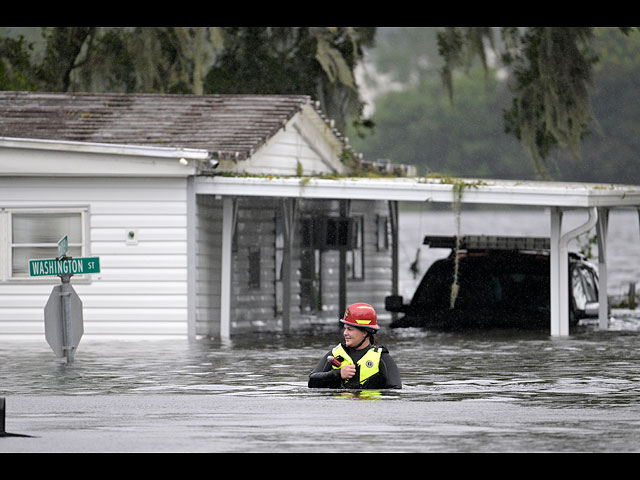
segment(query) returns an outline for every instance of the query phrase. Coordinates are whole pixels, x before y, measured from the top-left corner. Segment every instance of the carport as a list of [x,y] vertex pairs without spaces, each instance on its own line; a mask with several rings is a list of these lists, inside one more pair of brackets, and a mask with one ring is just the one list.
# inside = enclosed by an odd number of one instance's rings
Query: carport
[[[553,182],[485,180],[453,178],[364,178],[356,177],[332,179],[316,178],[298,178],[197,176],[193,187],[196,194],[221,196],[225,204],[223,211],[225,225],[233,225],[233,198],[249,196],[278,197],[286,199],[387,200],[390,206],[393,247],[393,295],[398,291],[398,202],[427,202],[546,207],[550,211],[551,313],[550,335],[569,336],[568,279],[568,245],[570,240],[595,226],[598,246],[599,292],[599,328],[608,328],[608,316],[606,247],[609,210],[613,208],[636,208],[640,214],[640,186]],[[588,219],[583,225],[563,233],[562,222],[564,211],[580,209],[588,213]],[[224,228],[228,238],[223,239],[223,285],[225,275],[230,275],[231,241],[231,228]],[[223,332],[228,331],[230,312],[230,291],[222,291],[221,322]]]

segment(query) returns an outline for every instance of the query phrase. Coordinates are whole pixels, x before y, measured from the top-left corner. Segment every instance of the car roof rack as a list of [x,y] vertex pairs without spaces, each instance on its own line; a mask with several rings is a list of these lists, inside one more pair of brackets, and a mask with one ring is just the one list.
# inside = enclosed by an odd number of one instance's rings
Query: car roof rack
[[[459,248],[467,250],[531,250],[538,251],[550,249],[550,240],[546,237],[518,237],[500,236],[478,235],[466,235],[461,237]],[[454,249],[456,246],[456,236],[424,236],[423,245],[428,245],[432,248],[449,248]]]

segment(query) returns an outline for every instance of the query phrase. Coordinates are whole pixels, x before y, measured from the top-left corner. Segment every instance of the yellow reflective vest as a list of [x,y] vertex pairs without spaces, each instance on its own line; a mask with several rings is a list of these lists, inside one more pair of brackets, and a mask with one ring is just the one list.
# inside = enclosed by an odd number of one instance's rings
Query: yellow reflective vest
[[[359,382],[362,386],[371,377],[379,372],[379,366],[382,353],[382,348],[378,347],[374,347],[369,349],[357,363],[359,367]],[[335,358],[342,359],[340,366],[333,366],[334,369],[338,369],[345,365],[354,365],[353,361],[346,352],[341,344],[339,344],[332,350],[332,354]],[[348,383],[349,379],[345,379],[344,384]]]

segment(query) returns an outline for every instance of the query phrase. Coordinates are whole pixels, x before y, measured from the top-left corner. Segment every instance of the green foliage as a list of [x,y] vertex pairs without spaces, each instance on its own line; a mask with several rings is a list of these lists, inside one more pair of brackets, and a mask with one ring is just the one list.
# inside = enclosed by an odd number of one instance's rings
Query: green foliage
[[[511,106],[504,114],[505,130],[519,139],[531,155],[538,172],[545,177],[550,178],[545,161],[557,146],[567,149],[579,160],[581,141],[598,125],[592,112],[590,92],[593,65],[598,61],[593,47],[595,27],[501,27],[502,49],[501,57],[503,64],[509,68],[513,98]],[[490,45],[495,49],[492,31],[484,27],[447,27],[439,36],[440,52],[446,62],[441,72],[448,90],[452,95],[453,89],[451,83],[452,73],[456,68],[469,67],[474,57],[479,57],[486,71],[486,47]],[[631,32],[631,27],[623,27],[622,32],[627,33]]]
[[207,92],[224,93],[270,93],[297,94],[314,89],[317,76],[322,72],[321,65],[314,59],[316,51],[315,39],[311,35],[308,28],[279,27],[222,27],[225,48],[216,59],[206,77],[205,88]]
[[640,35],[636,30],[627,35],[622,35],[617,27],[599,27],[594,29],[593,49],[599,60],[593,67],[593,85],[590,92],[593,115],[597,120],[598,130],[582,138],[580,160],[576,160],[569,152],[558,150],[549,158],[554,161],[555,170],[551,172],[557,178],[577,181],[613,183],[640,184],[640,172],[637,153],[640,149],[640,111],[637,107],[637,93],[640,89]]
[[441,65],[436,39],[439,27],[379,27],[376,33],[376,47],[368,53],[375,63],[376,71],[390,76],[393,81],[406,85],[412,83],[419,83],[426,76],[433,76]]
[[16,39],[10,38],[0,38],[0,90],[30,90],[34,87],[35,83],[30,67],[30,55],[32,48],[29,44],[25,44],[24,36],[20,36]]
[[[640,149],[640,111],[637,107],[636,93],[640,88],[640,36],[637,28],[599,27],[562,31],[509,27],[494,29],[451,27],[380,27],[377,45],[370,55],[370,78],[382,77],[393,82],[393,92],[378,96],[372,119],[376,127],[371,137],[361,140],[351,132],[352,144],[369,159],[388,158],[396,162],[417,164],[423,173],[439,172],[444,175],[531,179],[540,177],[589,182],[640,183],[640,171],[637,167],[637,153]],[[450,61],[449,91],[436,78],[445,74],[443,62]],[[440,37],[439,51],[458,50],[445,59],[434,49]],[[492,49],[498,55],[495,62],[485,53]],[[371,82],[370,87],[380,87],[379,83]],[[448,105],[447,92],[454,105]],[[577,61],[568,57],[578,55]]]
[[370,160],[387,158],[397,162],[416,165],[421,175],[437,174],[455,176],[471,176],[481,178],[531,178],[536,174],[530,162],[522,159],[521,148],[517,140],[504,134],[499,112],[508,105],[508,92],[503,84],[492,75],[485,77],[482,71],[476,68],[470,71],[470,75],[453,79],[456,95],[454,109],[450,104],[437,77],[425,76],[420,84],[401,91],[389,92],[378,99],[373,117],[376,126],[372,134],[366,139],[352,138],[353,147]]
[[593,27],[530,27],[519,40],[522,44],[522,50],[517,54],[504,54],[505,65],[513,67],[513,87],[515,94],[511,109],[505,113],[506,131],[515,135],[529,150],[538,170],[548,176],[543,159],[548,157],[550,150],[558,146],[569,149],[576,158],[580,158],[580,144],[583,137],[590,132],[589,125],[594,121],[590,100],[589,90],[592,66],[596,59],[592,49]]
[[92,52],[92,45],[96,41],[97,27],[54,27],[43,32],[47,41],[45,57],[38,70],[39,75],[44,84],[54,91],[68,91],[72,81],[71,77],[73,70],[88,61]]
[[206,77],[205,91],[215,93],[307,94],[320,102],[328,117],[334,119],[338,128],[343,131],[347,121],[356,121],[360,125],[366,125],[362,115],[362,105],[353,72],[363,53],[363,47],[373,43],[375,27],[222,27],[224,38],[224,49],[214,62]]
[[442,78],[449,94],[450,101],[453,103],[453,73],[456,68],[463,68],[465,72],[469,72],[476,55],[480,60],[486,72],[488,67],[487,60],[485,42],[486,40],[493,46],[493,35],[492,30],[488,27],[445,27],[444,31],[438,34],[439,53],[445,62],[442,68]]

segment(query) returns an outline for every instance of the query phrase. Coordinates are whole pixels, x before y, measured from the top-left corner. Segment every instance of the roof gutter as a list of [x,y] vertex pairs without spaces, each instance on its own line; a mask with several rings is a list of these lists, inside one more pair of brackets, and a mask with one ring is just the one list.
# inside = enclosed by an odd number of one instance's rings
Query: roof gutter
[[209,151],[202,149],[113,144],[37,139],[0,137],[0,176],[65,176],[126,177],[173,177],[184,178],[213,170],[218,164],[217,160],[212,159]]
[[181,158],[205,161],[211,158],[211,154],[207,150],[186,148],[166,147],[159,147],[139,145],[129,145],[53,140],[24,138],[4,137],[0,137],[0,147],[44,150],[65,151],[73,151],[89,153],[96,153],[126,155],[161,158]]
[[[315,178],[302,178],[198,176],[196,180],[197,193],[233,196],[252,196],[333,199],[372,200],[389,200],[415,202],[453,202],[455,198],[454,183],[445,183],[435,180],[431,181],[419,178],[365,178],[351,177],[332,180]],[[640,188],[633,186],[612,186],[606,189],[587,184],[552,182],[534,182],[492,181],[488,180],[477,183],[468,182],[470,187],[465,189],[461,199],[463,203],[540,206],[545,207],[587,208],[597,206],[615,207],[640,206]]]

